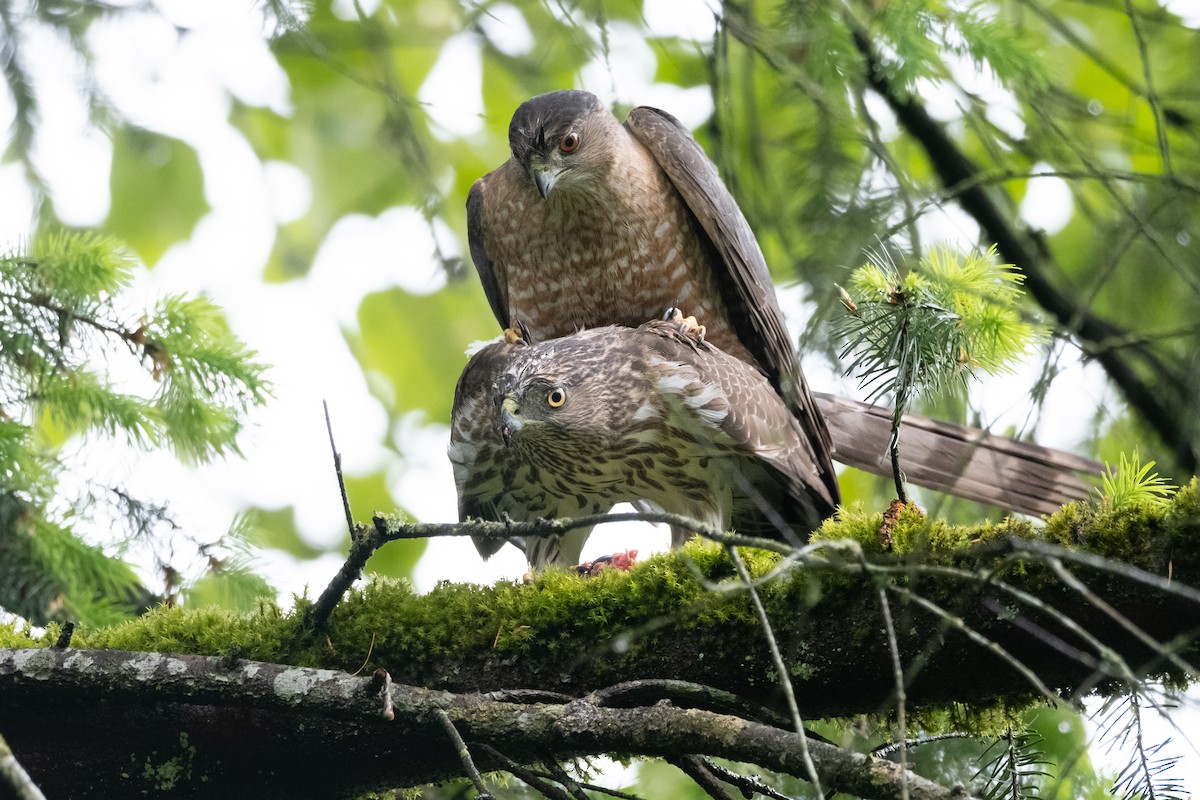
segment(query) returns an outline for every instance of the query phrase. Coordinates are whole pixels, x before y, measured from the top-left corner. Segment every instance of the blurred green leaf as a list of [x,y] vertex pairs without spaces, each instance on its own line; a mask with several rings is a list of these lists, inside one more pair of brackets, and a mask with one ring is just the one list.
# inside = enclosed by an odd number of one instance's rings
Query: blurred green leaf
[[111,178],[111,210],[103,228],[125,241],[147,265],[153,265],[172,244],[190,237],[195,225],[208,209],[203,190],[203,177],[195,150],[179,140],[133,127],[123,126],[112,131],[113,159]]
[[463,282],[431,295],[417,296],[396,288],[368,295],[360,306],[358,316],[361,332],[356,336],[348,336],[351,345],[364,369],[382,379],[390,396],[381,398],[397,414],[418,408],[427,412],[431,421],[449,423],[454,387],[467,359],[464,351],[472,341],[495,338],[500,331],[484,300],[482,290],[471,282]]

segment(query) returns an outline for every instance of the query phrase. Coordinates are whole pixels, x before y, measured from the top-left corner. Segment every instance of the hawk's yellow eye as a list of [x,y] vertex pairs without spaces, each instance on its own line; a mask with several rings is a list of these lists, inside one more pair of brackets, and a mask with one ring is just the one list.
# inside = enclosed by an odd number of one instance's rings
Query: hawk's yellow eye
[[575,131],[571,131],[562,138],[559,145],[560,150],[567,153],[573,152],[579,145],[580,141],[580,137]]
[[566,402],[566,395],[564,389],[557,387],[548,392],[547,401],[550,406],[556,408],[560,407]]

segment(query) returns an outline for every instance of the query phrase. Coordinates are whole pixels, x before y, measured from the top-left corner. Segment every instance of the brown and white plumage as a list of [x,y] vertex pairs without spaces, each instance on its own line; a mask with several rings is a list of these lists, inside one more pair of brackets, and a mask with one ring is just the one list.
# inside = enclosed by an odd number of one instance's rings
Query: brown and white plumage
[[[806,487],[810,502],[827,516],[840,498],[831,459],[887,476],[888,426],[879,424],[891,411],[809,391],[801,372],[775,296],[771,279],[750,227],[713,165],[683,125],[662,110],[635,107],[624,126],[591,93],[563,90],[532,98],[517,109],[508,128],[512,158],[474,184],[468,199],[468,229],[471,254],[492,309],[502,327],[521,319],[541,338],[565,337],[578,329],[615,324],[634,327],[676,304],[695,314],[707,325],[709,342],[760,370],[799,422],[799,434],[814,453],[817,470]],[[1074,470],[1099,474],[1099,464],[1072,455],[988,435],[982,431],[908,415],[901,429],[902,464],[911,482],[1023,513],[1040,513],[1089,491]]]
[[[819,477],[816,459],[793,414],[761,372],[668,322],[649,322],[635,329],[613,326],[590,329],[530,346],[503,342],[487,346],[471,359],[456,389],[450,451],[458,490],[460,517],[525,520],[603,513],[619,502],[643,501],[663,510],[691,517],[715,529],[801,537],[818,526],[825,513],[811,498],[809,487]],[[557,540],[530,540],[525,551],[532,567],[576,563],[589,531],[581,530]],[[494,542],[476,542],[485,557],[498,549]]]
[[[798,365],[762,254],[749,226],[712,164],[684,126],[668,113],[644,106],[633,110],[624,126],[590,93],[564,90],[533,98],[516,110],[509,131],[512,159],[475,183],[468,200],[468,227],[471,253],[496,319],[504,326],[518,318],[544,339],[565,336],[579,329],[616,324],[635,327],[673,305],[685,308],[705,323],[709,342],[761,370],[800,422],[798,431],[815,454],[817,469],[808,488],[813,504],[831,514],[839,499],[828,434]],[[567,136],[574,147],[564,153]]]

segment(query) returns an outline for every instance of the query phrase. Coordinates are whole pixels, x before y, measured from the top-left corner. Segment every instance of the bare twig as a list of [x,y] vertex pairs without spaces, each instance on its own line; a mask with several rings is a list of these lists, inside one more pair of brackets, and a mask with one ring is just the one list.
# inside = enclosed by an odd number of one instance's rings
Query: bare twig
[[10,796],[17,800],[46,800],[45,796],[23,768],[12,752],[4,737],[0,734],[0,795]]
[[715,800],[734,800],[726,789],[718,776],[711,771],[707,762],[698,755],[687,755],[668,760],[695,782],[707,794]]
[[1183,659],[1170,648],[1161,644],[1095,593],[1073,574],[1063,566],[1058,558],[1049,558],[1046,563],[1064,583],[1083,597],[1092,605],[1100,610],[1154,652],[1169,660],[1179,668],[1191,674],[1198,674],[1196,668]]
[[792,546],[774,539],[731,534],[708,527],[689,517],[671,513],[637,511],[621,513],[598,514],[569,518],[536,520],[527,522],[472,519],[459,523],[408,524],[388,515],[378,513],[373,516],[373,524],[383,543],[396,540],[468,535],[474,537],[505,540],[515,537],[552,537],[577,529],[603,524],[634,521],[663,523],[686,530],[721,544],[752,547],[785,554],[792,552]]
[[355,526],[342,470],[341,456],[336,447],[327,400],[322,401],[335,470],[349,534],[353,537]]
[[949,739],[973,738],[973,734],[958,731],[941,734],[902,739],[879,746],[871,751],[872,755],[880,757],[886,757],[899,750],[902,746],[910,748]]
[[1116,561],[1097,554],[1079,550],[1071,550],[1045,541],[1012,538],[1006,541],[1005,545],[1019,555],[1023,552],[1040,557],[1044,560],[1050,558],[1081,564],[1087,567],[1114,574],[1132,581],[1141,583],[1159,591],[1176,595],[1200,604],[1200,589],[1194,588],[1177,580],[1172,580],[1123,562]]
[[722,544],[754,547],[786,554],[793,550],[789,545],[775,540],[731,534],[714,530],[686,516],[657,512],[631,512],[616,514],[600,514],[574,518],[536,520],[531,522],[495,521],[473,519],[458,523],[405,523],[390,515],[379,513],[373,514],[373,527],[354,524],[350,529],[351,546],[345,562],[306,614],[306,628],[315,631],[322,630],[342,596],[360,576],[368,560],[377,549],[390,541],[455,536],[468,536],[506,541],[513,537],[552,537],[575,529],[616,522],[640,521],[664,523],[692,532]]
[[447,735],[451,739],[465,772],[477,791],[477,800],[493,800],[493,796],[487,788],[478,769],[475,765],[465,743],[447,712],[443,709],[438,709],[436,715]]
[[600,707],[629,707],[650,705],[666,699],[676,706],[686,708],[698,708],[719,713],[732,715],[768,724],[778,725],[785,722],[785,718],[777,712],[746,700],[730,692],[701,684],[675,679],[642,679],[616,684],[593,692],[586,698]]
[[909,599],[942,619],[952,627],[958,629],[973,641],[995,654],[1008,663],[1018,672],[1041,694],[1045,697],[1051,706],[1058,706],[1060,699],[1029,667],[1000,645],[967,625],[962,618],[952,614],[934,603],[905,587],[890,585],[889,589]]
[[1125,6],[1137,44],[1143,71],[1144,96],[1151,108],[1155,123],[1157,139],[1164,170],[1168,174],[1173,173],[1166,126],[1162,106],[1154,84],[1150,57],[1147,45],[1146,36],[1141,23],[1140,14],[1131,0],[1126,0]]
[[504,770],[510,773],[546,797],[556,800],[574,800],[566,791],[552,783],[553,777],[549,778],[518,763],[491,745],[485,743],[479,745],[480,749],[502,765]]
[[813,785],[816,795],[822,795],[820,780],[808,749],[803,721],[796,700],[790,673],[785,664],[761,599],[740,556],[734,547],[726,545],[726,550],[741,579],[746,585],[764,633],[792,719],[795,732],[801,735],[800,744],[802,758],[808,773],[807,777]]
[[878,591],[881,609],[884,620],[892,663],[897,703],[897,741],[899,756],[899,762],[905,776],[901,783],[901,800],[908,800],[909,796],[908,785],[906,777],[907,765],[906,734],[906,699],[904,669],[901,662],[897,638],[886,590],[881,587]]
[[760,778],[740,774],[715,763],[708,759],[702,759],[706,768],[713,774],[725,782],[738,788],[744,797],[750,797],[756,793],[775,800],[792,800],[788,796],[765,784]]
[[558,762],[551,752],[543,761],[544,766],[555,781],[560,784],[569,795],[576,800],[589,800],[583,789],[574,778],[569,775]]

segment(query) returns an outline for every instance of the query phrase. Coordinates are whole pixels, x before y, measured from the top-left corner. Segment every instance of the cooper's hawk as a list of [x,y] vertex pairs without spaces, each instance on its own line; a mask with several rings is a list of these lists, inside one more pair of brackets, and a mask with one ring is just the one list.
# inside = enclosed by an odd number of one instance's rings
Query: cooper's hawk
[[[594,328],[530,346],[506,341],[489,345],[472,357],[455,390],[450,449],[462,518],[530,520],[607,512],[615,503],[641,501],[721,530],[777,536],[783,531],[802,537],[819,525],[825,514],[811,502],[811,485],[818,480],[818,468],[799,422],[766,378],[756,369],[667,321],[654,321],[635,329],[613,326]],[[526,555],[532,567],[576,563],[590,530],[580,529],[559,539],[539,538],[526,541]],[[485,558],[499,548],[498,541],[476,541]]]
[[[816,471],[805,476],[808,502],[823,515],[831,512],[839,497],[830,451],[842,462],[880,474],[890,474],[887,452],[889,411],[809,391],[795,357],[766,266],[749,225],[712,164],[682,124],[668,113],[649,107],[634,108],[623,126],[593,95],[580,91],[561,91],[535,97],[519,106],[508,129],[512,158],[472,186],[467,205],[470,250],[492,309],[502,327],[521,319],[542,339],[566,336],[581,328],[618,324],[634,327],[677,304],[705,320],[709,342],[761,370],[796,418]],[[911,482],[1026,513],[1038,513],[1088,490],[1068,470],[1099,471],[1096,463],[1064,454],[1061,462],[1050,452],[1023,484],[1005,484],[997,459],[1024,457],[974,445],[985,433],[908,416],[901,435],[903,465]]]

